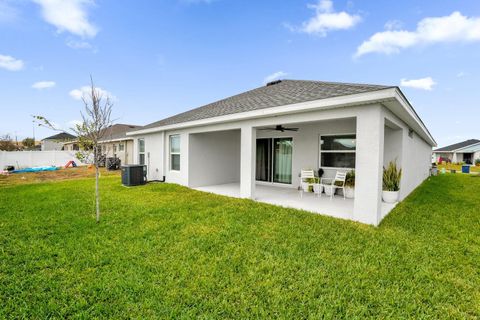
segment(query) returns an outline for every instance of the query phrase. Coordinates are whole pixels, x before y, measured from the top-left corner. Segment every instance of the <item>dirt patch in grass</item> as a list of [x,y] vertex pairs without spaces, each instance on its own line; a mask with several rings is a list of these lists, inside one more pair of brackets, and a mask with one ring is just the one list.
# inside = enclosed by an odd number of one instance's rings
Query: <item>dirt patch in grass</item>
[[[55,171],[34,172],[28,173],[17,173],[5,175],[0,175],[0,186],[14,185],[36,183],[67,180],[83,178],[91,178],[95,176],[95,172],[93,168],[89,168],[85,166],[86,167],[67,168],[63,168],[59,170]],[[120,171],[108,171],[101,167],[101,176],[111,176],[120,175]]]

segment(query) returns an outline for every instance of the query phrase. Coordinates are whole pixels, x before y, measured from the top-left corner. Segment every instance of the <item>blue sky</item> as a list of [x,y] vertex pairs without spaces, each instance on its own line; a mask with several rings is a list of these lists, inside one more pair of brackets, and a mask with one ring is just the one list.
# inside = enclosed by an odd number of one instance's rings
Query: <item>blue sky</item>
[[[476,1],[358,1],[298,0],[294,1],[198,0],[133,1],[119,0],[0,0],[0,134],[32,136],[32,114],[44,115],[65,129],[78,118],[83,105],[78,98],[91,73],[97,85],[115,98],[114,117],[121,123],[144,124],[262,85],[268,77],[400,85],[440,145],[447,144],[469,138],[479,138],[480,56],[480,4]],[[44,128],[36,128],[36,137],[41,138],[54,133]]]

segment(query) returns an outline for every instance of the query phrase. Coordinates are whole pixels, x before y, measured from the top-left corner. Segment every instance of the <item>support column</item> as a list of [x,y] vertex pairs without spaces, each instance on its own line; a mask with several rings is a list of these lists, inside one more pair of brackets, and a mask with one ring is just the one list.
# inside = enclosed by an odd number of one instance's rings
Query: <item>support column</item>
[[383,110],[380,105],[364,107],[357,117],[356,122],[357,131],[356,136],[356,174],[355,189],[354,212],[353,218],[357,221],[377,226],[381,219],[381,202],[383,167],[384,147],[384,132],[385,120]]
[[256,129],[251,126],[245,126],[241,128],[241,144],[240,183],[240,196],[243,198],[247,198],[254,199],[255,191],[255,179],[256,145]]

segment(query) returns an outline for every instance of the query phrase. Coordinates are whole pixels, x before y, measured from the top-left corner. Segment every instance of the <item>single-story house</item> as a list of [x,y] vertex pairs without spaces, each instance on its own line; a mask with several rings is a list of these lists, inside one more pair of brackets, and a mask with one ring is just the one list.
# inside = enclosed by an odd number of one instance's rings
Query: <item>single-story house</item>
[[[138,128],[141,126],[128,124],[115,124],[108,127],[105,131],[100,142],[102,149],[102,154],[108,157],[115,157],[120,159],[122,164],[133,164],[133,142],[134,138],[125,134],[128,132]],[[65,143],[64,146],[65,150],[72,151],[78,151],[80,148],[79,144],[77,140],[73,140]]]
[[101,141],[102,149],[102,153],[108,157],[115,157],[120,159],[122,164],[134,164],[133,143],[134,138],[126,135],[126,133],[140,127],[141,126],[136,125],[126,124],[114,124],[107,129]]
[[66,132],[62,132],[51,136],[47,137],[41,140],[41,151],[63,150],[64,150],[64,144],[67,142],[73,141],[77,139],[77,137],[73,135]]
[[[383,167],[392,159],[404,170],[401,182],[400,199],[404,198],[429,176],[432,149],[436,142],[420,118],[399,88],[395,86],[292,80],[278,80],[261,87],[161,120],[126,134],[134,138],[134,161],[139,164],[146,164],[148,179],[166,181],[205,191],[297,208],[375,225],[391,210],[392,206],[382,202],[382,179]],[[333,177],[337,171],[345,171],[356,169],[355,198],[351,199],[305,196],[299,197],[300,171],[307,168],[316,170],[323,168],[325,177]]]
[[470,139],[465,141],[453,144],[445,147],[439,148],[433,151],[433,158],[434,162],[449,161],[449,162],[458,163],[474,164],[475,160],[480,159],[480,140],[474,139]]

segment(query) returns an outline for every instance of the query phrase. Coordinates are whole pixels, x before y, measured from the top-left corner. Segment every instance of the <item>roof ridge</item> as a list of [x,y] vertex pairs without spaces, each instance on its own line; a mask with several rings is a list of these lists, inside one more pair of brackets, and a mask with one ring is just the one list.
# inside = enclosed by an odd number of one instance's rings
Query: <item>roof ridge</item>
[[361,86],[367,86],[384,87],[389,88],[398,87],[395,85],[378,84],[360,83],[347,82],[333,81],[315,80],[295,79],[281,79],[281,81],[298,81],[309,82],[318,83],[329,84],[340,85]]

